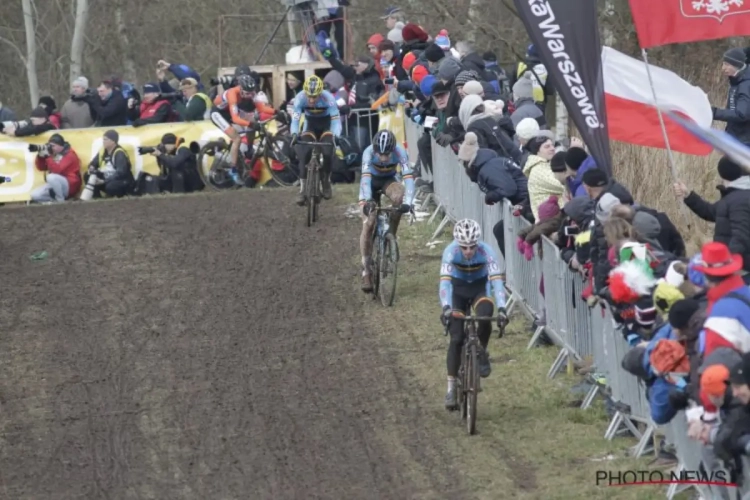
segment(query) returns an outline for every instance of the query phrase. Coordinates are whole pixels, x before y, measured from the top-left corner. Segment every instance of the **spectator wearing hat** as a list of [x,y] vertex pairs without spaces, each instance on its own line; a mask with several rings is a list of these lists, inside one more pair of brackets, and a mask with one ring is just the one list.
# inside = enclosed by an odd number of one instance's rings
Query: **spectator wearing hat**
[[531,210],[536,221],[539,216],[538,211],[539,205],[545,201],[551,196],[555,196],[560,201],[564,192],[564,187],[557,179],[551,170],[550,161],[556,152],[552,140],[546,137],[537,136],[531,139],[526,146],[530,153],[523,167],[523,173],[527,176]]
[[584,196],[588,196],[582,180],[585,173],[590,170],[597,167],[595,160],[586,151],[583,147],[570,147],[565,154],[565,163],[568,173],[568,178],[567,183],[570,191],[574,197]]
[[524,61],[517,63],[516,72],[512,74],[510,83],[511,87],[515,86],[515,83],[528,72],[530,77],[533,89],[532,93],[534,102],[539,106],[542,111],[545,109],[547,96],[546,90],[548,73],[546,67],[542,64],[539,52],[535,45],[532,44],[528,46]]
[[383,79],[393,79],[396,75],[397,60],[396,55],[396,47],[393,41],[385,40],[379,45],[379,52],[380,54],[378,62],[379,70]]
[[179,116],[181,121],[188,122],[206,120],[210,119],[212,104],[209,97],[198,89],[198,82],[192,77],[184,78],[180,83],[180,90],[183,96],[183,100],[176,101],[173,105],[175,111]]
[[750,146],[750,77],[747,70],[746,55],[743,49],[737,48],[731,48],[723,54],[722,73],[728,78],[730,87],[727,99],[727,109],[712,107],[713,119],[719,121],[726,122],[726,132],[744,144]]
[[568,178],[568,174],[565,163],[565,151],[557,151],[550,161],[550,167],[556,179],[564,187],[563,202],[563,207],[572,197],[570,191],[569,191],[567,182]]
[[375,66],[375,60],[368,55],[362,55],[357,58],[353,67],[344,64],[336,58],[329,59],[332,68],[340,72],[347,82],[351,83],[350,87],[349,104],[353,109],[369,108],[372,103],[384,93],[385,87],[380,75]]
[[[491,149],[499,156],[510,159],[518,166],[522,159],[522,151],[513,142],[500,120],[487,113],[484,102],[479,95],[467,95],[461,104],[458,115],[463,130],[474,133],[478,138],[479,147]],[[478,82],[469,82],[469,84]]]
[[151,124],[165,123],[171,120],[172,116],[172,105],[165,99],[161,98],[161,93],[159,85],[152,83],[148,83],[143,86],[143,95],[140,104],[132,97],[128,99],[128,119],[132,121],[133,128]]
[[456,43],[456,49],[459,54],[461,63],[464,68],[469,71],[473,71],[477,76],[478,80],[486,82],[492,87],[493,92],[499,95],[500,89],[494,72],[487,71],[483,58],[477,53],[473,44],[465,39]]
[[46,146],[39,149],[34,163],[38,171],[46,172],[45,184],[31,192],[31,202],[61,202],[76,197],[81,187],[80,160],[76,153],[60,134],[55,133],[51,136]]
[[97,95],[92,95],[88,97],[87,101],[92,111],[96,127],[113,127],[126,125],[128,118],[128,103],[124,96],[117,82],[113,79],[109,79],[101,82],[97,89]]
[[403,42],[403,37],[402,32],[405,24],[401,22],[397,22],[393,29],[389,30],[386,36],[386,39],[391,40],[396,46],[400,53]]
[[432,98],[435,108],[437,121],[433,126],[431,130],[432,135],[438,144],[444,147],[448,146],[457,139],[448,132],[447,122],[448,116],[446,112],[450,97],[450,86],[438,80],[432,88]]
[[62,129],[68,129],[87,128],[93,126],[94,122],[93,114],[89,102],[90,97],[92,94],[89,88],[89,81],[82,76],[75,79],[71,86],[71,93],[70,98],[64,103],[60,112]]
[[718,161],[718,172],[723,184],[717,187],[720,193],[720,198],[716,203],[711,203],[705,200],[693,191],[688,190],[683,182],[677,182],[674,186],[675,194],[683,199],[686,206],[699,217],[710,222],[714,222],[714,240],[725,244],[729,247],[731,252],[742,255],[745,271],[750,271],[750,175],[740,166],[729,158],[725,156]]
[[391,30],[394,29],[398,23],[406,24],[405,14],[401,8],[396,6],[389,6],[385,11],[383,16],[380,18],[385,21],[387,30]]
[[163,135],[159,145],[151,154],[155,157],[162,173],[160,183],[160,190],[177,193],[191,192],[201,190],[204,186],[198,173],[196,155],[185,143],[184,138],[179,138],[170,132]]
[[48,112],[43,107],[39,106],[32,111],[29,120],[20,124],[21,125],[18,129],[14,125],[4,127],[3,133],[9,136],[22,137],[26,137],[35,136],[51,130],[55,129],[54,125],[49,120]]
[[90,176],[95,175],[99,181],[94,189],[94,197],[100,197],[102,191],[109,197],[122,197],[132,192],[134,181],[130,158],[126,151],[119,145],[119,134],[114,130],[107,130],[103,135],[102,142],[103,146],[99,153],[93,157],[89,164],[89,171],[84,177],[85,182],[89,182]]
[[367,47],[368,51],[373,59],[376,60],[379,58],[379,47],[381,42],[385,39],[382,34],[378,33],[374,33],[376,34],[371,35],[367,42]]
[[403,40],[401,47],[402,55],[412,51],[424,51],[429,44],[429,34],[419,25],[412,23],[406,23],[401,32]]
[[50,121],[56,129],[61,129],[61,114],[57,110],[55,101],[53,97],[49,96],[43,96],[39,98],[38,106],[44,108],[48,115]]
[[521,76],[513,86],[513,100],[515,109],[511,115],[511,119],[515,127],[523,118],[533,118],[539,124],[540,128],[547,128],[547,123],[543,111],[535,104],[533,96],[533,87],[530,75],[526,74]]

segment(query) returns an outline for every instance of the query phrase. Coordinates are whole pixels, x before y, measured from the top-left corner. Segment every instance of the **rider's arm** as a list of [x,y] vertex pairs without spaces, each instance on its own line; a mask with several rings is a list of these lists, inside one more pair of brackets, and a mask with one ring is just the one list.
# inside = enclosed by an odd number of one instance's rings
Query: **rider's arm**
[[297,94],[293,100],[293,106],[292,119],[289,131],[292,135],[300,133],[300,119],[304,110],[304,99],[301,94]]
[[439,292],[439,296],[442,307],[448,306],[453,307],[452,301],[453,289],[452,282],[454,266],[453,261],[455,253],[455,246],[453,242],[444,250],[441,264]]
[[398,145],[396,147],[396,152],[400,166],[402,178],[405,186],[405,194],[403,204],[412,205],[413,203],[415,193],[413,172],[409,160],[408,155],[404,148]]
[[505,290],[501,272],[496,253],[490,245],[482,242],[481,245],[486,258],[486,265],[489,279],[493,289],[495,301],[498,308],[505,308],[506,304]]
[[231,118],[233,123],[242,127],[248,127],[252,124],[248,120],[244,119],[240,116],[240,110],[238,106],[239,102],[239,87],[238,87],[227,92],[227,100]]
[[370,166],[372,159],[372,146],[368,146],[363,153],[362,161],[361,174],[359,198],[359,204],[364,205],[367,201],[371,199],[372,193],[371,185],[372,183],[372,178]]
[[342,132],[342,127],[338,105],[335,97],[331,93],[327,91],[323,93],[323,97],[326,103],[328,112],[331,122],[331,133],[336,137],[340,137]]

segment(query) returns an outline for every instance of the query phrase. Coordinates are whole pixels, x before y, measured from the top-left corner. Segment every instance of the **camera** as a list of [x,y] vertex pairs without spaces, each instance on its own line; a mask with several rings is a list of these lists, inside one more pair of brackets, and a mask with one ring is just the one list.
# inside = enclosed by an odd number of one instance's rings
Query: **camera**
[[143,155],[150,154],[156,151],[157,147],[138,147],[137,149],[139,155]]
[[568,237],[574,236],[579,234],[580,231],[578,227],[574,226],[565,226],[564,229],[564,235]]
[[35,152],[44,155],[49,153],[49,145],[47,144],[37,145],[33,144],[29,144],[28,148],[29,152]]

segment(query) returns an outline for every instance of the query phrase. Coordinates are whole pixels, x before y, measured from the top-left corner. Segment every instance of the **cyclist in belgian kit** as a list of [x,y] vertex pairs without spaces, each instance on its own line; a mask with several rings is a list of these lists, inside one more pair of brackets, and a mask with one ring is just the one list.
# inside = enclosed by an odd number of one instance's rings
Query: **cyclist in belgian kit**
[[363,152],[359,198],[359,204],[362,211],[363,227],[360,239],[360,246],[363,266],[362,283],[362,290],[367,293],[373,290],[370,265],[370,257],[372,249],[372,232],[375,226],[376,214],[372,209],[374,202],[383,193],[390,199],[394,207],[399,207],[399,212],[391,213],[389,231],[395,235],[402,215],[411,211],[414,197],[414,184],[413,175],[406,151],[397,143],[394,134],[388,130],[380,130],[375,135],[370,146]]
[[[445,407],[450,410],[457,410],[456,378],[460,364],[461,352],[464,340],[464,327],[462,319],[472,308],[476,316],[492,317],[495,304],[498,308],[498,322],[501,332],[507,323],[505,295],[504,285],[494,249],[481,240],[481,228],[475,220],[463,219],[456,223],[453,233],[454,241],[447,246],[443,254],[440,275],[439,295],[443,311],[440,319],[449,325],[450,341],[447,356],[448,390],[445,399]],[[477,329],[477,334],[482,347],[479,357],[479,371],[482,378],[489,377],[491,370],[487,349],[492,327],[488,321],[479,321]]]
[[[326,200],[332,198],[332,191],[330,178],[332,158],[336,148],[335,138],[340,137],[342,129],[338,106],[335,97],[329,92],[324,89],[324,81],[316,75],[312,75],[303,83],[303,91],[297,94],[293,102],[293,114],[290,129],[292,136],[292,141],[298,160],[300,179],[300,191],[296,200],[297,205],[303,206],[306,201],[305,191],[307,175],[307,165],[311,158],[313,147],[304,144],[305,141],[329,143],[330,147],[323,148],[324,161],[320,171],[321,187],[321,195]],[[304,113],[304,129],[300,132],[300,119]]]

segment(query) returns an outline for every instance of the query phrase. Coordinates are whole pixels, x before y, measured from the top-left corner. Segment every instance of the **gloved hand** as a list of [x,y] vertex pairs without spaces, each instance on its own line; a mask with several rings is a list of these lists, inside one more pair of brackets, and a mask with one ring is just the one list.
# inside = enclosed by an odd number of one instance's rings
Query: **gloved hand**
[[293,148],[295,146],[298,141],[298,134],[292,134],[290,144]]
[[404,203],[399,207],[399,211],[401,214],[405,214],[411,212],[412,210],[412,206]]
[[452,135],[445,133],[439,133],[436,138],[436,141],[440,146],[445,147],[449,147],[453,140],[454,139]]
[[534,252],[533,245],[530,244],[526,242],[525,241],[524,256],[527,261],[531,261],[532,260],[534,256]]
[[441,315],[441,322],[444,326],[447,325],[452,313],[452,309],[450,306],[446,305],[443,308]]
[[525,250],[526,243],[524,239],[518,235],[516,243],[517,250],[518,248],[519,253],[523,254]]
[[504,332],[504,330],[508,323],[509,322],[505,308],[499,308],[497,315],[497,325],[500,331],[501,337]]

